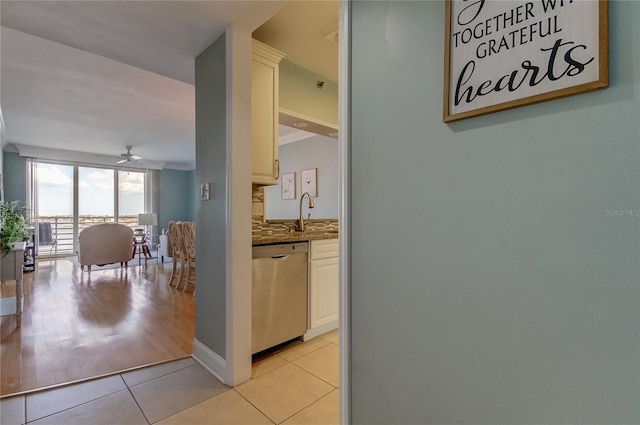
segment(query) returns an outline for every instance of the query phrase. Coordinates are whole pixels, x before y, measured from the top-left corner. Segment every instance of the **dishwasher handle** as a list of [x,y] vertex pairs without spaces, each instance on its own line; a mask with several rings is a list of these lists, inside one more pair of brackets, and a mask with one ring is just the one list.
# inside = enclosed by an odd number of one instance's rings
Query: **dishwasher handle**
[[287,259],[290,255],[286,254],[284,255],[280,255],[272,256],[271,259],[278,261],[282,261]]

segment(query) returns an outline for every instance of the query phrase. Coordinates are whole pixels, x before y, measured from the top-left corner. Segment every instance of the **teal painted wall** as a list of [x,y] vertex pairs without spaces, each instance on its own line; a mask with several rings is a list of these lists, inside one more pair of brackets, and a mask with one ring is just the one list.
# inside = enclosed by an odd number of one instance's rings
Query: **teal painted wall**
[[159,201],[158,224],[158,229],[167,228],[169,221],[194,221],[193,206],[193,193],[194,189],[189,171],[165,169],[159,172]]
[[[280,63],[279,72],[279,107],[338,127],[338,84],[318,74],[314,73],[287,60],[283,59]],[[324,87],[320,90],[315,86],[318,80],[325,81]]]
[[203,202],[198,200],[195,213],[198,236],[196,240],[196,251],[200,253],[211,253],[202,261],[198,260],[197,265],[196,283],[197,289],[195,323],[195,338],[222,358],[226,356],[226,236],[227,191],[226,176],[227,171],[226,158],[226,102],[227,97],[226,80],[226,35],[223,35],[196,58],[195,67],[196,109],[196,179],[198,187],[200,183],[211,182],[211,201]]
[[266,219],[299,219],[299,200],[302,195],[301,184],[301,171],[312,168],[317,168],[317,195],[314,209],[307,209],[305,200],[304,207],[304,216],[311,212],[311,219],[326,218],[338,219],[338,201],[339,197],[338,172],[338,144],[336,139],[323,136],[314,136],[314,137],[296,142],[286,144],[279,147],[280,174],[295,172],[296,188],[296,200],[281,200],[281,184],[265,187],[265,211]]
[[352,2],[350,104],[351,196],[349,208],[351,324],[350,385],[353,424],[640,424],[640,218],[636,213],[640,207],[640,46],[640,1],[610,1],[610,88],[448,124],[442,122],[444,2],[357,2]]
[[17,153],[9,152],[4,152],[3,159],[3,179],[5,200],[9,201],[18,200],[26,202],[26,159],[22,157]]
[[196,198],[195,194],[199,192],[199,187],[196,187],[196,173],[195,169],[187,172],[188,174],[187,179],[187,183],[190,189],[187,193],[188,199],[187,198],[188,211],[188,215],[191,221],[195,221],[196,217],[195,216],[195,206]]
[[6,138],[5,131],[6,133],[5,127],[2,110],[0,105],[0,174],[1,176],[4,172],[4,151],[2,148],[5,144]]

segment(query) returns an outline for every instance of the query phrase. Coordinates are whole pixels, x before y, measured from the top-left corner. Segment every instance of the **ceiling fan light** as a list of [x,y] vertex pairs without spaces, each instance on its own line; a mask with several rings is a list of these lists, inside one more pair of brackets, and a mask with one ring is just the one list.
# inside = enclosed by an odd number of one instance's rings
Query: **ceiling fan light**
[[131,153],[132,146],[124,146],[127,150],[127,152],[120,155],[120,160],[116,162],[116,164],[131,163],[143,159],[143,157]]

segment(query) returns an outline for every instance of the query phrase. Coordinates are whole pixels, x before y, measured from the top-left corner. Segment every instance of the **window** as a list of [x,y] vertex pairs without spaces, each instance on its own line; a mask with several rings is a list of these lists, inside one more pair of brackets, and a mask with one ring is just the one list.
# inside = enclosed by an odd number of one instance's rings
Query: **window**
[[49,230],[49,234],[40,233],[38,228],[38,240],[42,248],[37,251],[39,255],[63,253],[69,254],[74,252],[74,222],[73,218],[74,204],[74,167],[69,165],[42,163],[35,163],[31,175],[33,181],[32,188],[34,202],[29,208],[34,212],[33,217],[35,221],[46,225]]
[[83,228],[93,224],[105,222],[115,222],[116,213],[115,209],[114,184],[114,170],[98,168],[78,167],[78,215],[83,218]]
[[119,170],[118,175],[118,222],[124,223],[128,225],[132,226],[137,224],[137,215],[145,211],[145,173],[141,172],[127,171]]
[[[70,165],[36,161],[31,161],[29,168],[31,193],[29,207],[33,213],[33,218],[36,223],[39,244],[38,255],[67,255],[75,253],[77,236],[82,229],[91,225],[106,222],[118,222],[136,228],[138,213],[145,213],[147,175],[145,171],[123,170],[77,165]],[[45,234],[40,234],[41,228]]]

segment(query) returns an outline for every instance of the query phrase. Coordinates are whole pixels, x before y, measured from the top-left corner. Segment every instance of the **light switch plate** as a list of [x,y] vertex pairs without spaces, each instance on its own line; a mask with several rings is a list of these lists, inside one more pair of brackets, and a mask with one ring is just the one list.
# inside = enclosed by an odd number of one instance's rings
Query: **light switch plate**
[[211,195],[210,184],[209,182],[205,183],[201,183],[201,200],[203,201],[207,201],[211,199]]

